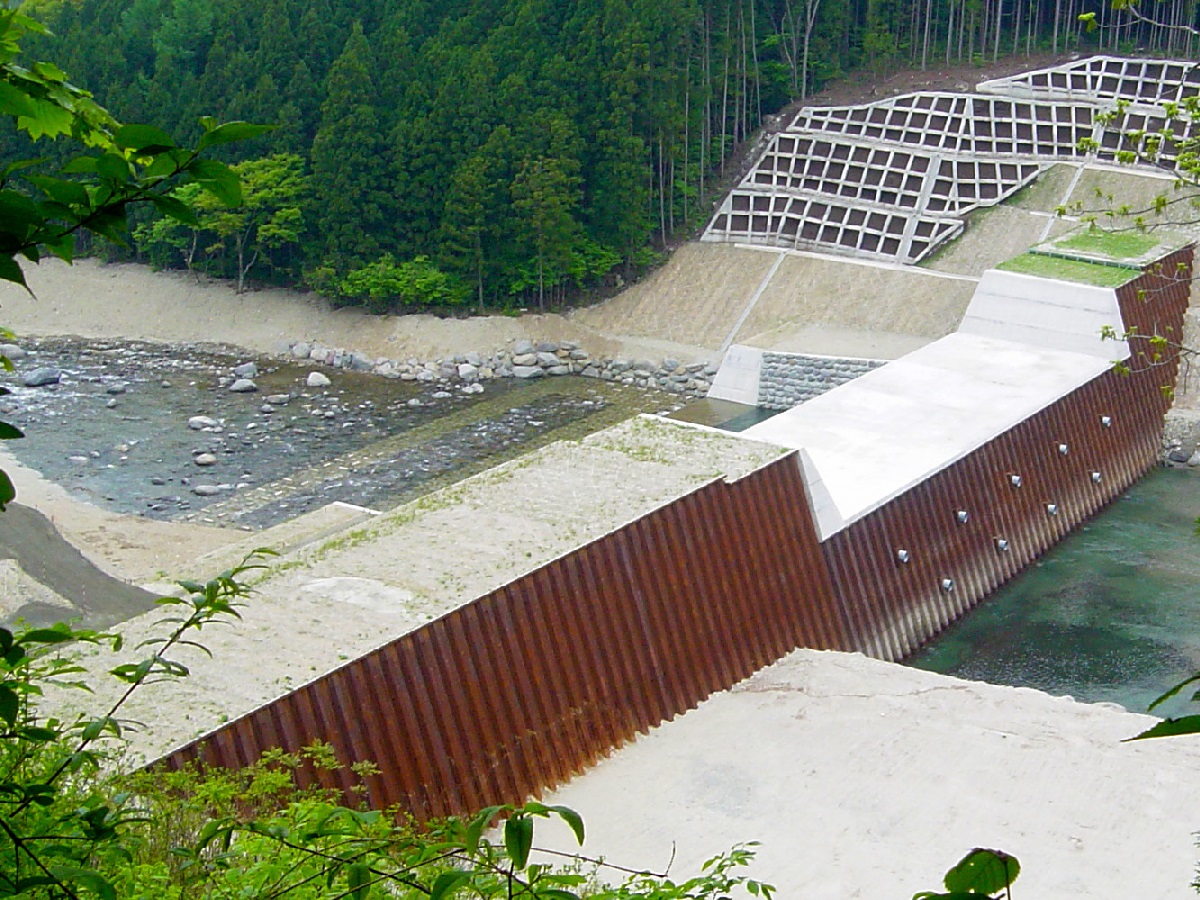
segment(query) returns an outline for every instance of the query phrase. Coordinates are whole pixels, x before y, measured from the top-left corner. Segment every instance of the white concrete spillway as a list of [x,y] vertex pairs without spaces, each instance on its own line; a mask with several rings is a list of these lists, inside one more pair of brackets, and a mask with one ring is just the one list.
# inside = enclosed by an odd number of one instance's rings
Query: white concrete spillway
[[791,410],[779,414],[742,432],[745,436],[803,452],[804,466],[820,537],[822,541],[1102,373],[1111,363],[1094,355],[1055,351],[975,334],[952,334]]
[[976,335],[1004,339],[1047,350],[1072,352],[1097,357],[1108,362],[1127,359],[1130,351],[1126,341],[1103,338],[1104,329],[1111,328],[1120,336],[1125,331],[1116,293],[1114,289],[1047,279],[1002,270],[989,270],[982,277],[958,329],[960,335]]
[[[1129,354],[1127,342],[1101,339],[1101,329],[1108,326],[1121,333],[1125,328],[1115,290],[991,269],[982,278],[958,331],[743,432],[748,437],[799,451],[820,536],[822,541],[1089,381]],[[714,393],[728,400],[756,395],[762,352],[740,346],[732,349],[714,383]]]

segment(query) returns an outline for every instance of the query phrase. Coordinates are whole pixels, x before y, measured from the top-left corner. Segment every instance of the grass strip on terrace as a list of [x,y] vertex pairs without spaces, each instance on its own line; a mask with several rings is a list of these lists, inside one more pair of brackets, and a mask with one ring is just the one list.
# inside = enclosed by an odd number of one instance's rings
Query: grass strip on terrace
[[1040,277],[1086,284],[1102,287],[1119,287],[1141,274],[1140,269],[1128,266],[1109,265],[1035,253],[1027,253],[997,265],[997,269]]
[[1126,260],[1139,258],[1161,243],[1158,237],[1134,231],[1111,232],[1096,228],[1092,228],[1054,242],[1055,249],[1105,256],[1114,260]]

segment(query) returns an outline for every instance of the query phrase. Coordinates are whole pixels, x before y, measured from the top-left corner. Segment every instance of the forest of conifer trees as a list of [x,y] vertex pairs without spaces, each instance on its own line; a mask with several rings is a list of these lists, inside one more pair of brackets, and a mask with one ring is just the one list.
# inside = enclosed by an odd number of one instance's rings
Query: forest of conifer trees
[[[543,306],[651,262],[666,241],[706,220],[727,158],[770,114],[856,67],[876,72],[990,61],[1001,56],[1049,52],[1136,52],[1189,58],[1198,50],[1191,32],[1122,19],[1096,0],[413,0],[30,0],[25,7],[55,32],[29,48],[34,56],[52,58],[123,120],[157,125],[185,138],[196,133],[199,116],[277,124],[276,130],[237,149],[248,191],[243,211],[203,210],[201,230],[165,221],[137,223],[138,257],[160,266],[190,266],[231,278],[303,284],[372,307],[448,305]],[[1170,25],[1195,25],[1199,0],[1164,0],[1147,11]],[[1094,12],[1102,27],[1088,33],[1078,18]],[[11,159],[30,154],[6,134]]]

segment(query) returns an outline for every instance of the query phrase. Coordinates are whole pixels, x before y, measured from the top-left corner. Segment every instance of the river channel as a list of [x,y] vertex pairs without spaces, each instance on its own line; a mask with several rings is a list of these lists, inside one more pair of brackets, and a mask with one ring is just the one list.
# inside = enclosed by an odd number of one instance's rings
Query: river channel
[[[332,384],[324,389],[305,386],[310,367],[273,359],[257,359],[256,393],[231,393],[232,368],[251,359],[220,348],[45,339],[24,345],[31,353],[5,381],[12,394],[3,399],[3,418],[23,429],[28,437],[5,445],[22,461],[87,501],[124,513],[255,529],[270,526],[337,500],[384,510],[553,441],[581,437],[641,412],[670,412],[682,403],[673,395],[577,377],[490,381],[479,394],[465,394],[460,387],[393,380],[351,371],[328,371]],[[47,387],[20,387],[20,373],[47,366],[63,371],[61,383]],[[200,430],[189,428],[189,418],[209,416],[217,424]],[[202,453],[210,465],[196,465]]]

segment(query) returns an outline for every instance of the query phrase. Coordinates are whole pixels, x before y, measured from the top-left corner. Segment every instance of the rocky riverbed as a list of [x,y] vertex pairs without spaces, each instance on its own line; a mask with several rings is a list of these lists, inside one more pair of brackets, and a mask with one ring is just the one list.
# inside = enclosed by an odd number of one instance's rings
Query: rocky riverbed
[[622,378],[542,377],[485,377],[468,360],[415,364],[384,379],[373,373],[376,362],[314,368],[311,346],[303,359],[249,358],[227,348],[43,338],[8,349],[17,369],[5,379],[10,392],[0,403],[5,418],[31,435],[8,445],[19,459],[93,503],[148,517],[258,528],[274,524],[336,500],[384,509],[550,441],[581,436],[639,412],[666,412],[680,405],[683,398],[650,388],[647,376]]
[[289,355],[295,359],[313,361],[332,368],[366,372],[404,381],[474,384],[500,379],[513,378],[525,380],[574,374],[603,381],[644,388],[654,388],[694,398],[705,397],[718,366],[705,362],[687,363],[668,357],[658,361],[617,357],[595,357],[572,341],[534,341],[517,340],[511,348],[488,354],[473,352],[423,361],[412,357],[402,361],[389,358],[374,359],[362,352],[327,346],[321,343],[295,342],[290,345]]

